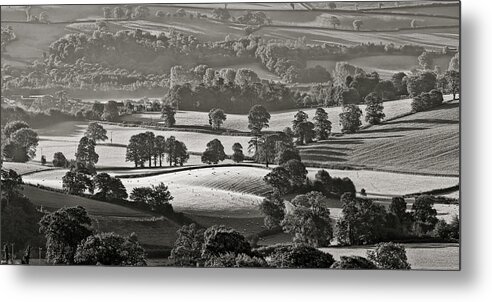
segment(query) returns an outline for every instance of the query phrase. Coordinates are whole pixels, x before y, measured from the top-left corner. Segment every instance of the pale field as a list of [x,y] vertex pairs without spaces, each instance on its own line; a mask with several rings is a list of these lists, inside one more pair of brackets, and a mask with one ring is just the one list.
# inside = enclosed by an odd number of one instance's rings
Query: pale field
[[[111,134],[113,144],[122,144],[127,145],[131,136],[143,132],[150,131],[156,135],[162,135],[167,138],[171,136],[175,136],[177,140],[184,142],[190,152],[201,152],[205,151],[207,143],[216,138],[220,140],[224,147],[226,154],[232,154],[232,145],[238,141],[243,147],[245,154],[248,154],[247,149],[248,142],[250,138],[245,136],[234,136],[207,134],[191,132],[177,131],[166,131],[142,128],[140,127],[125,127],[114,125],[102,124],[107,131],[108,140],[103,143],[110,143]],[[61,152],[69,159],[74,159],[79,141],[82,137],[87,127],[87,122],[64,122],[66,123],[56,124],[46,128],[38,129],[34,129],[38,132],[40,139],[34,160],[39,161],[42,154],[46,156],[47,161],[52,161],[54,153]],[[99,166],[124,166],[131,167],[135,165],[130,162],[125,162],[126,148],[119,146],[97,145],[96,150],[100,157],[99,162]],[[186,164],[200,164],[200,159],[196,156],[190,156],[190,161]]]
[[[410,74],[411,69],[418,66],[418,60],[416,56],[402,55],[381,55],[377,56],[367,56],[346,60],[348,63],[361,68],[368,72],[377,71],[382,79],[390,79],[392,75],[398,72],[403,72]],[[333,60],[307,60],[307,67],[313,67],[317,65],[324,67],[331,72],[335,69],[337,61]],[[433,60],[434,65],[438,66],[442,70],[447,70],[450,59],[450,55],[445,57],[440,57]]]
[[[121,179],[129,194],[136,187],[156,185],[162,182],[166,184],[174,198],[172,202],[174,208],[183,212],[196,215],[243,218],[248,217],[262,217],[258,205],[264,196],[270,189],[261,178],[268,173],[267,169],[251,167],[210,167],[193,170],[173,172],[152,176]],[[389,197],[405,194],[440,188],[454,185],[458,182],[457,178],[447,177],[421,176],[383,172],[328,170],[332,177],[350,177],[354,182],[357,189],[364,188],[368,191],[379,196],[383,204],[387,205]],[[24,182],[32,184],[38,184],[59,189],[62,188],[62,178],[67,170],[51,170],[32,174],[24,176]],[[440,218],[450,221],[453,215],[458,213],[459,205],[436,205]],[[327,205],[331,210],[332,217],[337,218],[340,214],[340,204],[336,201],[329,201]],[[313,178],[318,169],[309,169],[309,177]],[[122,172],[117,171],[109,174],[117,175]],[[409,207],[413,200],[408,198]]]
[[[281,131],[287,127],[292,127],[292,122],[296,113],[301,110],[308,114],[309,119],[313,119],[315,114],[316,108],[304,108],[281,111],[271,112],[271,118],[269,123],[269,127],[263,130],[276,131]],[[176,115],[177,125],[196,126],[209,126],[208,119],[208,112],[188,111],[178,111]],[[383,102],[386,119],[394,118],[411,112],[411,105],[412,99],[404,99],[398,100]],[[248,119],[247,114],[227,114],[227,118],[222,126],[225,129],[244,131],[250,131],[248,128]],[[332,124],[332,133],[341,133],[339,122],[339,115],[342,111],[342,107],[328,107],[323,109],[328,113],[328,117]],[[161,113],[142,113],[136,114],[122,118],[125,120],[138,121],[136,120],[157,122],[162,121]],[[358,105],[363,113],[361,120],[363,125],[367,125],[365,118],[365,111],[366,105]],[[448,101],[452,99],[452,95],[445,95],[443,100]]]
[[[408,261],[410,264],[412,269],[421,270],[458,270],[460,262],[459,249],[459,244],[425,243],[421,243],[419,244],[404,244]],[[323,251],[332,254],[336,260],[340,260],[340,256],[358,256],[367,257],[367,251],[375,248],[372,246],[359,246],[357,247],[330,247],[320,249]]]

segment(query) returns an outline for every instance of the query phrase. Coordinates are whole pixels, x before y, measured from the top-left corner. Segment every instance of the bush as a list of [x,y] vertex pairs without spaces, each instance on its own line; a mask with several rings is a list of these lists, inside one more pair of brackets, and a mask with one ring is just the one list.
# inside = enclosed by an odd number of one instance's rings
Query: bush
[[377,266],[372,262],[366,258],[359,256],[341,256],[339,261],[337,261],[330,267],[333,269],[377,269]]
[[393,269],[406,270],[411,268],[410,264],[407,262],[407,258],[406,253],[404,246],[391,242],[386,243],[381,243],[376,246],[375,250],[367,252],[369,260],[375,263],[379,268],[384,269]]
[[414,98],[411,105],[412,107],[412,111],[415,112],[419,112],[431,109],[436,107],[442,105],[443,100],[443,96],[441,92],[435,89],[434,89],[427,93],[422,93]]
[[273,267],[280,268],[329,268],[335,262],[333,257],[330,253],[325,253],[313,247],[305,245],[278,245],[264,249],[259,249],[256,251],[265,256],[269,254],[267,260],[268,264]]

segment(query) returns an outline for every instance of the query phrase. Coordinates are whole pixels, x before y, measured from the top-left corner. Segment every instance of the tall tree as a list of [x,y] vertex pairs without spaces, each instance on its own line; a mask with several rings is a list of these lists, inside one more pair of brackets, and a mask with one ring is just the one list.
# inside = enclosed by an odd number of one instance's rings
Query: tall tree
[[217,130],[221,128],[220,127],[226,119],[227,118],[226,115],[222,109],[218,108],[214,109],[212,109],[209,113],[209,119],[211,122],[212,128]]
[[98,163],[99,156],[95,151],[95,144],[94,140],[90,139],[89,138],[84,136],[80,139],[76,154],[75,153],[76,161],[77,161],[82,163],[87,166],[94,166]]
[[273,188],[273,191],[281,196],[287,193],[291,188],[291,176],[289,172],[283,167],[276,167],[270,172],[264,176],[263,180],[269,185]]
[[165,137],[161,136],[162,135],[158,135],[155,137],[154,144],[154,148],[155,164],[153,165],[156,165],[156,161],[158,157],[159,162],[159,166],[162,167],[162,159],[163,159],[167,149],[166,141]]
[[308,173],[305,166],[301,161],[294,159],[292,159],[283,164],[282,167],[283,167],[289,172],[291,180],[291,183],[293,187],[300,187],[305,183],[306,179],[306,177]]
[[233,152],[232,159],[234,162],[239,163],[244,161],[243,147],[242,146],[240,143],[234,143],[232,147]]
[[385,114],[383,112],[384,108],[382,100],[376,93],[372,92],[372,93],[368,94],[365,99],[366,109],[365,108],[366,113],[365,118],[366,122],[367,122],[372,125],[380,124],[383,118],[384,119],[385,118]]
[[268,128],[269,126],[269,121],[271,116],[266,109],[266,108],[261,105],[254,105],[250,110],[248,116],[248,129],[250,129],[254,135],[258,135],[260,134],[262,129],[264,128]]
[[353,133],[359,130],[359,129],[362,124],[360,120],[362,115],[362,113],[361,109],[357,106],[353,104],[348,104],[350,105],[344,105],[343,108],[343,112],[339,114],[340,119],[340,123],[342,127],[342,132],[351,133]]
[[176,123],[176,121],[175,116],[176,112],[175,108],[168,104],[167,104],[163,106],[162,113],[162,117],[167,127],[171,127],[175,125]]
[[328,115],[324,109],[322,108],[317,108],[316,111],[314,118],[314,129],[316,137],[319,140],[327,140],[331,132],[332,127],[332,123],[328,120]]
[[95,195],[103,200],[109,200],[107,201],[115,200],[119,200],[126,199],[128,196],[126,189],[119,178],[113,177],[106,173],[98,173],[94,178],[94,186],[100,191]]

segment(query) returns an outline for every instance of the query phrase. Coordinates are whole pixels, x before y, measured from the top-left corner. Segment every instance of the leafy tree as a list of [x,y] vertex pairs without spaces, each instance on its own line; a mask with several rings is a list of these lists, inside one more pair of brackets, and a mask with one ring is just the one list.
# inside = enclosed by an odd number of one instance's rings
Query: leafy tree
[[372,125],[380,124],[381,120],[385,118],[385,114],[383,112],[384,108],[382,100],[375,92],[368,94],[365,99],[366,109],[366,113],[365,118],[366,122],[367,122]]
[[397,95],[406,95],[408,94],[406,82],[406,74],[403,72],[399,72],[392,75],[391,81],[396,91]]
[[293,245],[280,245],[264,248],[265,252],[261,249],[258,249],[258,252],[268,259],[268,263],[271,267],[282,268],[329,268],[335,261],[332,255],[321,251],[314,247],[300,244],[295,244]]
[[413,214],[414,226],[414,230],[416,234],[420,235],[424,235],[433,230],[435,226],[438,221],[437,217],[437,211],[433,207],[433,200],[431,196],[427,195],[419,195],[415,200],[412,206]]
[[368,259],[373,262],[381,269],[391,269],[404,270],[411,269],[411,267],[407,260],[406,252],[404,246],[390,242],[378,244],[374,250],[367,252]]
[[116,6],[113,10],[113,17],[117,19],[123,19],[125,17],[125,13],[122,7],[118,6]]
[[168,187],[162,182],[156,186],[157,185],[151,185],[151,187],[140,187],[134,188],[130,196],[130,199],[137,203],[143,203],[148,205],[152,211],[153,211],[165,214],[166,213],[172,213],[173,211],[172,207],[170,203],[174,198],[168,190]]
[[427,52],[424,51],[418,58],[418,60],[420,67],[424,70],[429,70],[433,68],[433,59],[431,54]]
[[363,22],[360,20],[354,20],[353,22],[353,26],[354,30],[359,31],[360,31],[360,27],[362,26]]
[[385,80],[381,81],[375,86],[374,91],[383,100],[394,98],[396,91],[395,87],[392,81],[388,80]]
[[134,233],[129,236],[121,236],[114,233],[101,233],[99,234],[92,235],[81,241],[77,248],[74,258],[75,264],[88,265],[126,266],[142,266],[146,265],[145,252],[139,243]]
[[424,92],[428,92],[435,88],[437,79],[435,73],[428,71],[419,73],[421,74],[409,76],[406,79],[407,86],[407,90],[411,97],[414,97]]
[[442,104],[443,100],[443,96],[441,92],[435,89],[434,89],[427,93],[422,93],[418,96],[414,97],[411,104],[413,112],[418,112],[427,110],[438,106]]
[[216,109],[212,109],[209,113],[209,118],[211,122],[212,128],[218,130],[222,124],[226,119],[226,115],[222,109],[218,108]]
[[334,29],[338,26],[340,26],[341,22],[340,21],[337,17],[333,16],[330,19],[330,23],[331,23]]
[[101,141],[106,141],[108,138],[106,129],[104,129],[102,125],[101,125],[96,122],[90,122],[84,136],[94,141],[94,142]]
[[260,137],[256,137],[250,141],[250,144],[254,144],[256,150],[255,154],[255,158],[256,162],[263,163],[268,167],[274,160],[277,148],[277,144],[279,141],[279,136],[276,134],[270,134],[268,135],[264,135]]
[[293,128],[294,135],[298,137],[298,141],[296,141],[300,144],[309,143],[311,142],[313,137],[314,137],[314,127],[315,127],[313,123],[307,121],[308,117],[306,113],[302,111],[298,111],[294,117],[294,119],[292,123],[293,125],[292,130]]
[[146,158],[143,155],[145,151],[145,136],[142,134],[139,134],[131,136],[126,152],[126,161],[131,161],[135,163],[135,167],[139,167],[137,166],[143,167]]
[[231,16],[229,12],[226,8],[215,8],[214,10],[213,8],[212,14],[215,19],[218,19],[223,21],[227,20],[231,18]]
[[226,253],[242,254],[243,253],[249,255],[251,254],[251,247],[245,237],[235,230],[221,226],[214,225],[206,229],[204,233],[204,241],[202,251],[202,257],[207,258],[213,256],[219,256]]
[[65,191],[69,194],[80,195],[84,193],[87,190],[92,193],[94,188],[91,178],[87,175],[83,173],[74,171],[67,171],[65,175],[62,178],[62,186]]
[[149,17],[150,13],[150,12],[149,8],[145,6],[140,6],[140,5],[135,8],[135,10],[134,15],[135,19],[145,19]]
[[47,161],[46,162],[46,158],[43,154],[41,157],[41,163],[42,165],[46,165]]
[[341,105],[354,104],[359,104],[361,100],[361,97],[358,90],[353,87],[348,88],[350,89],[346,89],[342,91],[341,96],[340,103]]
[[98,163],[99,156],[95,151],[95,141],[84,136],[80,139],[76,154],[75,153],[76,161],[83,163],[87,166],[93,166]]
[[328,120],[328,115],[324,109],[322,108],[317,108],[316,111],[314,119],[314,129],[316,136],[317,140],[327,140],[331,132],[332,127],[332,123]]
[[412,216],[407,210],[407,205],[403,197],[393,197],[391,203],[389,207],[389,212],[387,218],[386,217],[388,227],[395,229],[401,234],[405,234],[408,233],[412,225]]
[[104,18],[106,18],[107,19],[112,17],[111,14],[111,9],[108,7],[103,7],[102,10],[103,10],[103,14]]
[[119,178],[113,177],[106,173],[98,173],[94,178],[94,184],[96,188],[100,190],[96,195],[103,200],[119,200],[126,199],[128,196],[126,189]]
[[306,180],[307,173],[308,173],[305,166],[301,161],[294,159],[288,161],[284,164],[281,166],[283,167],[289,172],[291,179],[291,183],[293,187],[301,187],[304,183]]
[[366,258],[359,256],[340,256],[340,260],[335,262],[331,267],[331,269],[347,269],[345,270],[352,269],[360,270],[367,269],[377,269],[377,266],[372,262]]
[[34,158],[36,151],[36,147],[38,146],[39,138],[37,133],[33,130],[29,128],[23,128],[14,132],[10,137],[10,143],[14,144],[18,150],[22,150],[26,155],[28,159]]
[[26,123],[26,122],[18,120],[14,121],[11,121],[6,124],[3,129],[3,132],[6,137],[7,138],[11,138],[14,133],[18,130],[26,128],[30,128],[29,124]]
[[267,262],[263,258],[255,256],[251,256],[243,253],[237,254],[231,252],[227,252],[218,256],[212,256],[207,259],[204,265],[206,267],[213,267],[217,268],[232,267],[238,268],[239,267],[246,267],[255,268],[268,267]]
[[335,195],[340,196],[344,194],[345,193],[351,193],[355,194],[356,190],[355,186],[350,178],[346,177],[342,178],[334,177],[331,181],[332,186],[331,184],[332,191]]
[[302,159],[301,158],[297,149],[291,148],[282,148],[282,149],[278,151],[276,159],[277,164],[282,165],[288,161],[292,159],[300,161]]
[[219,161],[223,161],[226,157],[222,143],[217,139],[215,139],[207,143],[207,147],[202,156],[201,159],[203,163],[212,164],[217,164]]
[[258,135],[260,134],[262,129],[264,128],[268,128],[269,126],[270,115],[266,109],[266,108],[261,105],[255,105],[250,109],[248,117],[248,129],[250,129],[254,135]]
[[174,163],[175,167],[176,165],[183,166],[185,162],[186,163],[189,158],[189,154],[188,154],[186,145],[182,142],[180,141],[176,141],[175,147],[174,150]]
[[329,3],[327,4],[330,9],[333,10],[337,8],[336,2],[330,1],[331,2],[327,2]]
[[163,106],[162,111],[162,117],[167,127],[171,127],[175,125],[176,123],[175,116],[176,112],[175,108],[168,104],[167,104]]
[[199,228],[195,223],[188,225],[183,225],[177,232],[177,238],[175,242],[169,258],[175,265],[182,266],[198,266],[203,265],[203,261],[201,256],[203,243],[204,243],[204,233],[205,229]]
[[270,195],[263,199],[262,203],[260,205],[260,209],[265,216],[264,221],[264,225],[269,229],[280,227],[281,222],[284,218],[285,208],[284,200],[279,193],[274,191],[274,193]]
[[40,221],[40,231],[46,238],[46,259],[48,263],[57,264],[75,264],[74,259],[77,247],[80,242],[93,234],[91,226],[92,221],[84,207],[78,206],[76,207],[65,207],[51,213],[45,215]]
[[117,105],[118,104],[114,101],[108,101],[104,106],[104,110],[101,117],[104,120],[112,122],[118,121],[120,117],[119,116],[119,111]]
[[234,143],[232,147],[233,152],[232,159],[234,162],[239,163],[244,161],[243,147],[242,146],[240,143]]
[[314,187],[315,188],[320,192],[327,196],[332,192],[333,185],[333,181],[331,176],[330,175],[326,170],[322,169],[317,172],[315,176]]
[[352,133],[357,132],[362,124],[360,120],[362,115],[362,111],[361,110],[358,106],[351,104],[347,105],[343,105],[343,112],[339,114],[340,122],[340,123],[342,127],[342,132],[347,133]]
[[272,187],[275,193],[277,193],[282,196],[283,195],[290,191],[291,187],[290,178],[290,173],[283,167],[275,167],[272,171],[265,175],[263,179],[266,183]]
[[301,195],[297,195],[291,202],[293,206],[293,209],[286,211],[285,216],[281,224],[284,231],[293,235],[294,237],[294,242],[307,244],[315,247],[328,246],[333,236],[333,231],[330,220],[330,211],[325,205],[325,198],[320,192],[311,192]]
[[453,100],[457,99],[456,98],[456,94],[460,92],[460,75],[459,71],[452,70],[448,70],[444,75],[447,81],[447,85],[448,89],[453,95]]
[[448,69],[449,71],[453,71],[460,72],[460,55],[458,51],[451,59],[449,63]]
[[386,213],[383,206],[375,204],[370,199],[360,199],[356,198],[354,193],[346,193],[341,196],[342,208],[342,216],[337,220],[336,227],[336,238],[340,244],[351,245],[371,244],[378,241],[384,237],[384,231]]

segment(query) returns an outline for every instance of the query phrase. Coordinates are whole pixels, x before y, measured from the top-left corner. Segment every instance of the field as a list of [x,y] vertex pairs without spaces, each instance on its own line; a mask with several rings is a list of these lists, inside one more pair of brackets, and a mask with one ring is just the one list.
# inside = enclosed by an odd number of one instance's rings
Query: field
[[[45,155],[48,161],[51,161],[55,152],[61,152],[69,159],[74,158],[78,143],[84,132],[87,126],[87,122],[65,122],[40,129],[36,129],[40,137],[40,141],[37,150],[35,160],[39,162],[41,155]],[[116,166],[131,167],[135,164],[125,161],[126,148],[121,145],[127,145],[131,136],[143,132],[151,130],[138,127],[125,127],[114,125],[104,125],[108,136],[112,141],[111,145],[110,140],[106,141],[109,145],[101,145],[96,146],[96,152],[99,154],[100,158],[98,167],[108,167]],[[156,135],[162,135],[167,138],[171,136],[175,136],[177,140],[183,141],[186,145],[189,151],[196,152],[203,152],[206,148],[206,144],[213,139],[218,138],[224,146],[226,154],[232,154],[232,145],[236,142],[241,143],[245,149],[246,154],[249,137],[245,136],[232,136],[208,134],[200,134],[192,132],[152,130]],[[197,156],[190,156],[190,161],[186,164],[191,165],[199,164],[201,159]]]
[[300,148],[301,158],[309,165],[319,164],[324,165],[355,166],[361,168],[392,170],[404,172],[454,175],[458,175],[459,171],[459,102],[452,102],[444,105],[437,109],[418,113],[390,121],[378,126],[374,126],[354,134],[335,137],[323,142],[308,145]]
[[[410,73],[410,69],[413,67],[418,66],[418,60],[416,56],[400,55],[393,55],[389,56],[366,56],[347,60],[348,63],[361,68],[368,72],[377,71],[381,78],[388,79],[395,73],[400,72]],[[308,67],[313,67],[317,65],[321,66],[330,71],[334,70],[337,62],[333,60],[310,60],[306,63]],[[447,70],[449,63],[451,57],[441,57],[434,59],[434,64],[443,70]]]
[[[176,115],[177,126],[187,126],[210,127],[208,123],[208,112],[184,111],[178,111]],[[271,118],[267,130],[274,131],[281,131],[286,127],[291,127],[294,116],[298,110],[287,110],[283,111],[271,112]],[[384,112],[388,120],[411,112],[411,105],[412,99],[404,99],[402,100],[390,101],[384,102]],[[248,128],[248,120],[247,115],[239,114],[227,114],[227,118],[222,127],[226,129],[241,131],[250,131]],[[143,113],[124,116],[122,120],[129,121],[144,121],[157,122],[162,120],[160,113]],[[332,133],[340,133],[339,115],[342,111],[342,107],[329,107],[324,109],[328,113],[329,119],[332,123]],[[304,108],[303,111],[308,114],[310,119],[314,117],[316,109],[310,109]],[[365,105],[358,105],[363,112],[361,119],[364,125],[368,125],[365,121]],[[445,102],[452,99],[451,95],[444,96]]]
[[[412,268],[418,270],[458,270],[460,266],[459,259],[459,244],[404,244],[408,260]],[[365,246],[361,247],[354,247],[342,248],[338,247],[322,248],[323,251],[332,254],[336,260],[340,260],[340,256],[350,256],[350,255],[366,257],[367,251],[372,249],[372,247]]]

